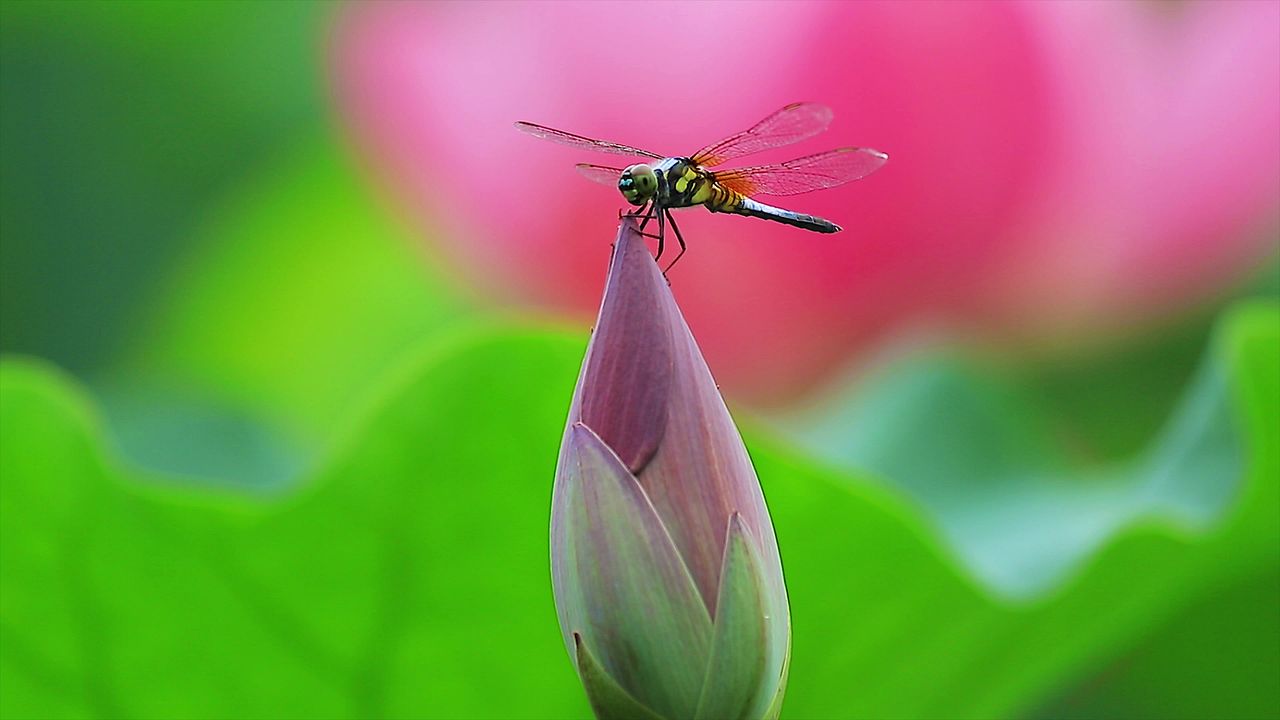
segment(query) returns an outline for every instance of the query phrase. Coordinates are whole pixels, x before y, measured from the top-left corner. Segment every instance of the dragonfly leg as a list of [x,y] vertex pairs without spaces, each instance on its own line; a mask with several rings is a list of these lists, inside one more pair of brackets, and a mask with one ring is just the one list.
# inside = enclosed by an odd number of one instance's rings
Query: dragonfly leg
[[620,208],[618,212],[618,217],[620,220],[625,217],[636,218],[640,218],[648,214],[649,204],[646,203],[638,208],[632,209],[626,209]]
[[667,215],[665,208],[657,208],[657,219],[659,227],[657,241],[657,252],[655,256],[655,261],[660,259],[664,251],[665,231],[665,219]]
[[[657,257],[661,256],[663,249],[664,235],[661,212],[661,209],[655,204],[649,204],[637,231],[639,235],[657,240],[658,242],[658,252]],[[656,211],[659,222],[659,231],[657,234],[644,232],[643,230],[647,223],[654,218]]]
[[662,210],[666,215],[668,220],[676,236],[681,251],[676,256],[663,272],[664,277],[671,269],[681,258],[687,249],[686,244],[678,227],[675,222],[674,217],[671,215],[669,210],[664,209]]
[[633,207],[624,212],[625,216],[631,217],[637,219],[642,219],[647,216],[651,209],[651,203],[645,203],[638,207]]
[[[654,218],[655,211],[659,210],[659,207],[656,201],[651,201],[639,227],[639,229],[642,233],[648,222]],[[650,237],[654,237],[653,235],[649,235]]]

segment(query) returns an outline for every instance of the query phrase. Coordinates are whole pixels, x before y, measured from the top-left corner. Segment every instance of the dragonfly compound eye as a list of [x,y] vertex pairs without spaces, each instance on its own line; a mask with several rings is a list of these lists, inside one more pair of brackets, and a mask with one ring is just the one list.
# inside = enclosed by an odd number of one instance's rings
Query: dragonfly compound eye
[[630,204],[640,205],[647,201],[655,193],[657,186],[656,176],[652,168],[644,164],[637,164],[626,168],[622,173],[619,179],[618,186],[619,190]]

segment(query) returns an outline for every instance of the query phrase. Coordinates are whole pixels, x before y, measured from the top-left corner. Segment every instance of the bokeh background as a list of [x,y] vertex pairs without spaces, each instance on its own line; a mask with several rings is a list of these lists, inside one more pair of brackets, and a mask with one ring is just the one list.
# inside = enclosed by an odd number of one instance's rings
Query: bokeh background
[[1099,3],[529,4],[6,2],[0,5],[0,707],[3,717],[587,717],[589,712],[555,627],[547,563],[547,517],[557,444],[603,278],[620,198],[577,177],[573,162],[603,161],[514,132],[520,118],[673,153],[688,152],[796,100],[824,101],[838,113],[831,130],[793,153],[855,143],[889,152],[891,163],[867,180],[786,203],[846,226],[836,237],[690,210],[680,221],[691,246],[671,284],[745,433],[775,519],[790,590],[795,638],[785,718],[1280,718],[1280,4],[1272,2]]

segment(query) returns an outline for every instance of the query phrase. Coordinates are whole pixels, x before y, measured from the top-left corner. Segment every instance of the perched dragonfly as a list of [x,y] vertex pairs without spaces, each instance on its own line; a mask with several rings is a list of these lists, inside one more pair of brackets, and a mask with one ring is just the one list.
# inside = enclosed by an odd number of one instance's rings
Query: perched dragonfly
[[616,187],[630,204],[640,208],[632,214],[641,218],[640,230],[656,217],[658,246],[657,259],[662,256],[666,224],[671,223],[681,250],[666,270],[672,268],[686,250],[686,244],[671,214],[671,209],[701,205],[713,213],[733,213],[776,221],[815,232],[830,233],[841,231],[840,226],[822,218],[776,207],[752,199],[757,195],[789,196],[837,186],[867,176],[887,162],[887,154],[868,148],[844,147],[775,164],[724,170],[710,170],[726,161],[804,140],[826,130],[834,116],[832,110],[817,103],[793,103],[774,113],[747,130],[707,146],[689,156],[670,157],[623,144],[593,139],[528,122],[515,122],[516,128],[533,136],[583,149],[653,160],[619,168],[590,164],[577,164],[578,171],[591,180]]

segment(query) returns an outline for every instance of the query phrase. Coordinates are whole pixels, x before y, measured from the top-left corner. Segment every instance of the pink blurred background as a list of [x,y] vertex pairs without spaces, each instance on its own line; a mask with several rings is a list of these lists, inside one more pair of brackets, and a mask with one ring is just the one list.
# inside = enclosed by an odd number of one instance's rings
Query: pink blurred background
[[527,120],[678,156],[748,126],[791,101],[818,101],[834,107],[837,118],[826,135],[749,161],[774,161],[842,145],[863,145],[890,153],[890,164],[867,179],[841,188],[777,200],[785,207],[830,218],[846,230],[827,237],[752,219],[686,211],[679,219],[691,249],[671,277],[674,291],[726,392],[761,406],[787,404],[816,389],[887,339],[924,330],[1020,351],[1055,352],[1142,331],[1225,294],[1275,258],[1280,187],[1280,4],[1274,2],[1152,3],[492,3],[356,3],[342,12],[331,40],[334,91],[354,140],[378,178],[466,278],[498,301],[587,315],[596,309],[621,196],[578,177],[573,164],[611,159],[536,140],[514,131],[512,121]]

